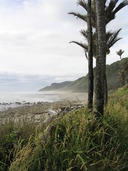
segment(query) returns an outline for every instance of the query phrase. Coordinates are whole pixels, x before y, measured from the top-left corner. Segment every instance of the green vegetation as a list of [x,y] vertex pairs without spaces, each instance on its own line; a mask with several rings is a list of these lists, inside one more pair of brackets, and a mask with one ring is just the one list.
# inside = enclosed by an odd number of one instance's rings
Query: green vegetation
[[[122,64],[123,63],[128,63],[128,58],[124,58],[119,61],[115,62],[110,65],[106,65],[106,71],[108,86],[108,90],[114,90],[120,87],[121,85],[120,76],[120,72]],[[52,90],[57,90],[78,92],[87,92],[88,90],[88,74],[84,77],[82,77],[72,82],[65,86],[64,87],[64,82],[62,87],[61,88],[61,83],[55,84],[57,85],[53,87],[52,85],[47,87],[43,89],[41,89],[41,91]],[[95,68],[94,71],[95,73]],[[53,85],[55,85],[54,83]],[[125,70],[126,72],[126,69]]]
[[[120,29],[114,32],[112,31],[107,31],[107,27],[106,26],[116,17],[116,13],[117,13],[123,8],[128,5],[128,1],[124,0],[120,3],[119,0],[113,0],[108,2],[107,0],[102,1],[88,0],[87,1],[81,0],[77,0],[77,4],[83,8],[84,12],[72,12],[68,13],[83,21],[88,24],[87,25],[87,30],[83,29],[82,31],[81,29],[81,35],[85,38],[84,43],[76,41],[72,41],[71,43],[74,43],[78,45],[84,49],[85,55],[88,60],[88,109],[93,110],[93,108],[94,108],[96,117],[99,117],[99,114],[102,115],[104,114],[104,106],[107,105],[108,99],[108,87],[107,83],[106,66],[106,54],[110,54],[110,48],[117,42],[122,38],[118,38],[118,34],[122,30]],[[93,57],[97,58],[96,59],[96,65],[95,74],[93,74]],[[93,100],[94,92],[95,90],[95,94],[94,107],[93,107]],[[123,52],[124,51],[120,51],[118,55],[122,56]],[[95,85],[94,82],[94,77],[95,79]],[[123,73],[122,76],[124,75]]]
[[86,77],[82,77],[74,81],[66,87],[65,86],[65,90],[68,90],[76,92],[87,92],[88,88],[88,75],[84,76]]
[[119,77],[121,85],[123,86],[128,83],[128,61],[126,60],[122,60],[121,63],[121,65],[119,73]]
[[128,129],[128,85],[124,86],[126,87],[121,88],[109,97],[109,101],[102,119],[102,124],[94,118],[93,114],[87,112],[86,108],[75,111],[67,114],[62,118],[51,123],[44,127],[37,125],[31,124],[24,124],[24,126],[14,125],[11,123],[5,126],[1,126],[0,131],[0,170],[3,171],[7,170],[12,171],[51,171],[49,170],[58,171],[68,171],[70,170],[75,171],[79,170],[96,171],[124,171],[128,170],[128,133],[127,135]]
[[116,52],[117,54],[120,58],[121,60],[121,57],[124,52],[121,48],[120,50]]
[[70,81],[64,81],[66,82],[57,83],[53,83],[49,86],[43,88],[38,91],[49,91],[52,90],[50,91],[54,90],[58,90],[63,88],[67,86],[72,82]]

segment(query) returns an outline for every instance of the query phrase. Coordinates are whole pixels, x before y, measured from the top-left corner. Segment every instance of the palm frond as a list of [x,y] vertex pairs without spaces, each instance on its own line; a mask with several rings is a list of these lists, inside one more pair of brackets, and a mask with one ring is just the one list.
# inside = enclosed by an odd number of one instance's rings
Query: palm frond
[[108,39],[112,36],[113,32],[109,31],[107,31],[106,34],[106,41],[108,41]]
[[111,41],[111,45],[110,43],[109,48],[110,48],[117,42],[123,38],[116,38],[115,41],[114,39],[112,43]]
[[81,35],[87,40],[88,40],[88,34],[87,30],[84,30],[84,29],[80,31]]
[[84,43],[75,41],[72,41],[68,43],[74,43],[83,48],[85,53],[86,58],[88,59],[88,54],[87,56],[88,50],[88,45]]
[[106,26],[111,20],[115,19],[115,13],[113,13],[114,8],[115,8],[118,1],[119,0],[111,0],[108,5],[108,7],[107,5],[105,9],[106,17]]
[[107,5],[105,10],[106,14],[106,24],[107,24],[114,19],[115,19],[115,16],[117,12],[121,10],[121,9],[127,5],[128,5],[128,0],[125,0],[122,2],[116,7],[116,5],[119,0],[111,0],[108,6]]
[[87,21],[87,15],[83,15],[79,13],[71,12],[67,13],[70,14],[76,17],[77,18],[84,20],[86,23]]
[[118,41],[123,38],[118,38],[119,32],[122,30],[120,29],[116,31],[111,34],[107,41],[107,47],[110,48]]
[[87,11],[88,11],[88,7],[87,3],[83,0],[79,0],[78,2],[78,6],[79,5],[82,7]]
[[111,0],[108,5],[107,7],[106,5],[106,10],[105,8],[106,14],[108,14],[112,11],[113,11],[116,6],[116,5],[118,1],[119,0]]
[[84,43],[75,41],[72,41],[68,43],[74,43],[78,45],[84,49],[86,51],[88,51],[88,45]]
[[128,0],[125,0],[119,4],[115,9],[113,12],[114,12],[115,15],[119,10],[120,10],[127,5],[128,5]]

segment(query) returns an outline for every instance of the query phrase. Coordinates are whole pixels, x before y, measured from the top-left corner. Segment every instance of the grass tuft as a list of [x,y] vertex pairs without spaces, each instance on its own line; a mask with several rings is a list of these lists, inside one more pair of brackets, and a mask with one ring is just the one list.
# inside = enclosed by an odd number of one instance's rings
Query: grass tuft
[[128,91],[128,86],[120,89],[110,96],[108,105],[105,109],[105,113],[102,119],[102,124],[100,121],[96,121],[92,113],[88,113],[86,108],[75,111],[67,114],[62,119],[57,122],[52,122],[51,124],[44,128],[35,125],[26,125],[26,130],[22,127],[17,129],[13,125],[6,125],[4,129],[1,137],[0,154],[0,170],[2,171],[7,169],[10,171],[36,171],[34,170],[40,171],[44,170],[45,171],[81,171],[124,171],[128,170],[128,133],[128,96],[127,89]]

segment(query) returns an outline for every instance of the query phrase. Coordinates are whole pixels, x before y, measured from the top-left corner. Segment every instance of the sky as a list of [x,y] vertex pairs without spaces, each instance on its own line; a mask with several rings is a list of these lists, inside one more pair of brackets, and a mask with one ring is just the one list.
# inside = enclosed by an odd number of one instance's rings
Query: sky
[[[87,27],[85,23],[68,14],[68,12],[74,11],[77,12],[83,12],[83,9],[77,5],[77,1],[73,0],[5,0],[0,0],[0,91],[24,91],[33,90],[35,91],[54,82],[71,81],[86,75],[88,71],[88,63],[85,57],[83,49],[74,44],[68,43],[73,40],[80,41],[84,41],[80,34],[80,30]],[[126,7],[117,14],[116,19],[111,22],[107,27],[108,30],[116,30],[122,28],[120,35],[123,39],[122,39],[111,49],[111,53],[107,57],[107,64],[110,64],[120,59],[115,52],[122,48],[125,52],[122,57],[128,57],[127,43],[128,37],[128,7]]]

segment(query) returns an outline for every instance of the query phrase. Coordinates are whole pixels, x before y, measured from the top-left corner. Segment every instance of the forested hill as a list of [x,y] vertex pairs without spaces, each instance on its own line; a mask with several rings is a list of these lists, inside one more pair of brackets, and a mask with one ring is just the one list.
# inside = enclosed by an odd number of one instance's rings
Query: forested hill
[[43,88],[38,91],[46,91],[57,90],[62,89],[67,86],[72,82],[70,81],[64,81],[66,82],[57,83],[53,83],[49,86]]
[[[74,81],[67,81],[60,83],[54,83],[49,86],[46,87],[39,90],[40,91],[55,91],[53,90],[65,91],[82,92],[87,92],[88,88],[88,74],[84,77],[82,77]],[[112,90],[118,88],[120,86],[119,75],[120,72],[122,67],[123,63],[127,63],[127,67],[128,65],[128,58],[123,58],[122,60],[115,62],[110,65],[107,65],[106,68],[107,78],[108,86],[108,90]],[[95,67],[94,70],[95,72]]]

